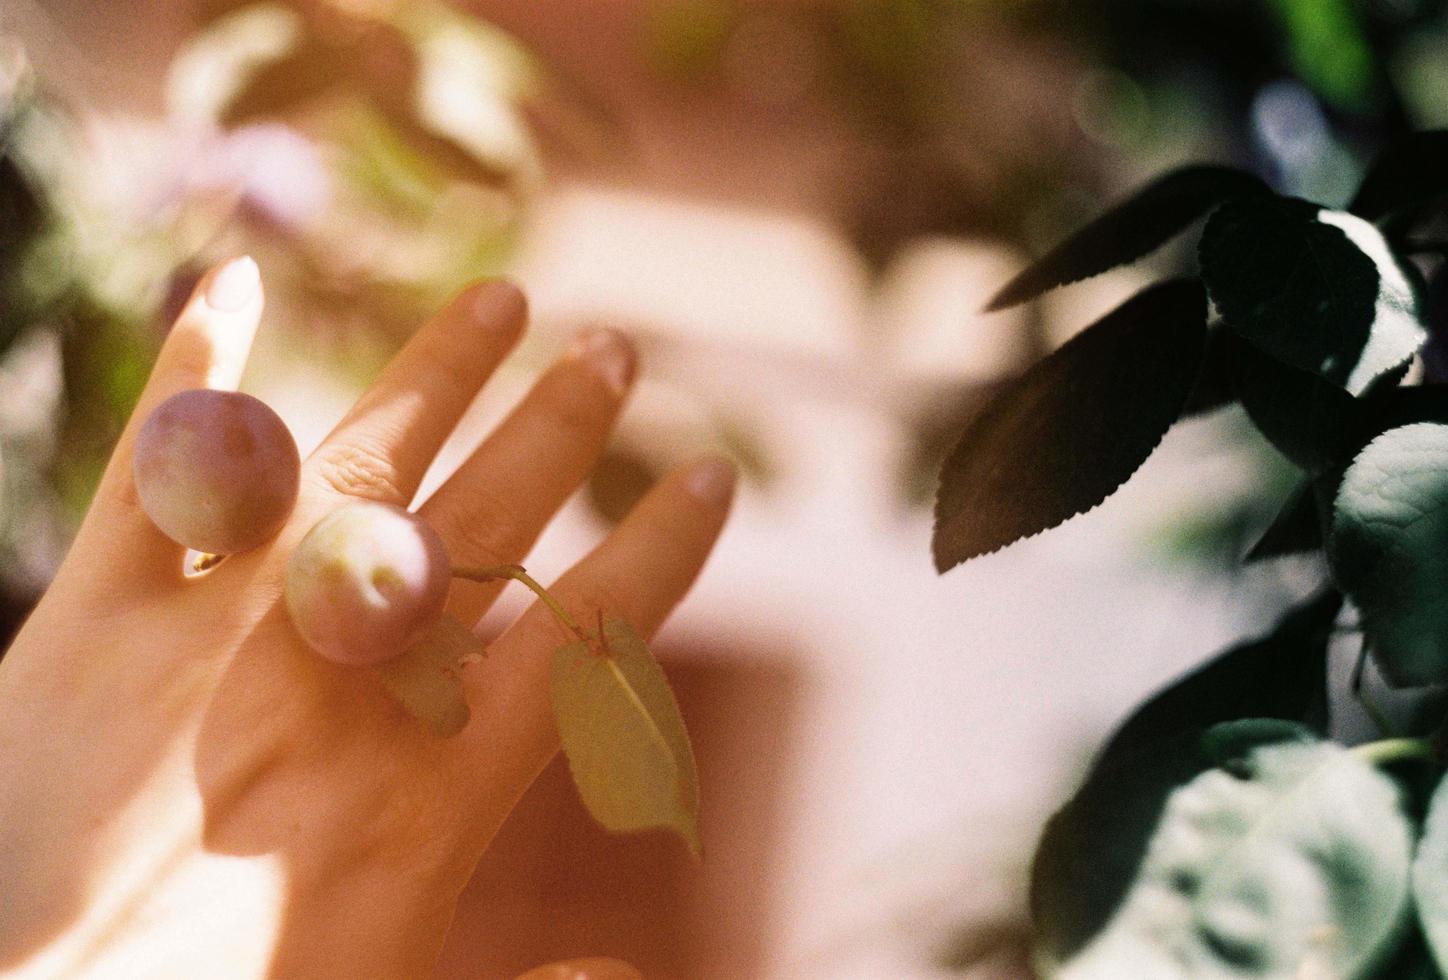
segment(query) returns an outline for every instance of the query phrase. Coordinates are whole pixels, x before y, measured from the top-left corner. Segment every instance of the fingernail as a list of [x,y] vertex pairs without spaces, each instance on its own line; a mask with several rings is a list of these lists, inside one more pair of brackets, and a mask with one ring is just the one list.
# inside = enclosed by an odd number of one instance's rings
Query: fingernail
[[480,283],[474,287],[470,308],[471,317],[478,325],[497,330],[514,330],[525,322],[527,317],[527,300],[525,295],[515,283],[506,279],[497,279]]
[[253,259],[248,256],[241,256],[227,261],[213,271],[205,288],[204,299],[207,305],[218,312],[231,313],[239,312],[249,304],[257,293],[260,283],[259,269]]
[[690,494],[703,503],[713,506],[722,506],[730,501],[737,481],[737,469],[734,463],[726,457],[718,456],[710,456],[694,464],[686,478],[686,485]]
[[643,980],[643,975],[628,963],[610,958],[591,958],[554,963],[535,968],[520,976],[515,980]]
[[582,362],[616,394],[622,395],[632,381],[636,362],[636,355],[633,346],[623,334],[611,329],[592,329],[577,336],[565,353],[565,357]]

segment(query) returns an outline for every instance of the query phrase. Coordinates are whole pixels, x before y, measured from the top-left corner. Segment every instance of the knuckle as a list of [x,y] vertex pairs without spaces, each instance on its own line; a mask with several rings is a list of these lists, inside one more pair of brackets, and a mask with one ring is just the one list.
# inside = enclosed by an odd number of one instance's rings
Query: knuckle
[[204,342],[195,329],[182,324],[173,333],[167,348],[163,370],[182,387],[205,386],[215,363],[214,346]]
[[507,509],[483,495],[475,493],[466,510],[448,510],[434,518],[434,524],[456,560],[471,565],[505,564],[519,560],[524,544],[518,531],[519,523],[511,518]]
[[399,481],[395,467],[380,449],[364,444],[348,443],[324,447],[319,453],[316,463],[316,471],[322,482],[330,489],[342,495],[404,505],[408,502]]

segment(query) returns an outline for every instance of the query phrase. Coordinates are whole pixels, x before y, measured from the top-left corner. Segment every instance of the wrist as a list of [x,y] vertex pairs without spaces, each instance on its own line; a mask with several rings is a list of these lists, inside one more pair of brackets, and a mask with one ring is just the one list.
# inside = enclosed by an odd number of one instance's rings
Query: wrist
[[339,873],[301,888],[285,870],[280,854],[244,856],[192,853],[143,887],[143,874],[124,882],[118,877],[84,899],[85,910],[62,929],[46,934],[42,923],[33,922],[20,947],[5,941],[0,973],[9,980],[135,976],[203,976],[217,980],[344,977],[411,978],[429,975],[440,951],[460,885],[426,897],[427,904],[406,900],[398,876],[378,874],[376,869]]

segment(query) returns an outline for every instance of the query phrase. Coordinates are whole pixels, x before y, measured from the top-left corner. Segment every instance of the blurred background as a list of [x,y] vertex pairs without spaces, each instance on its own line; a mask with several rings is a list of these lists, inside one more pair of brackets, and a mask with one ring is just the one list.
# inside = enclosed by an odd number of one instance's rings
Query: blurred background
[[1156,173],[1189,159],[1236,163],[1290,193],[1340,206],[1377,149],[1412,129],[1448,125],[1448,11],[1436,0],[517,0],[5,0],[0,5],[0,647],[53,575],[176,306],[209,262],[244,251],[260,262],[269,311],[244,387],[277,407],[306,451],[427,313],[467,280],[506,272],[529,289],[535,326],[510,368],[474,406],[423,489],[434,488],[580,325],[610,322],[639,338],[645,374],[606,461],[528,561],[540,578],[562,571],[670,464],[706,448],[732,453],[747,474],[736,515],[698,589],[658,641],[700,753],[707,862],[697,867],[666,837],[609,838],[591,826],[556,764],[527,797],[468,887],[438,977],[507,977],[549,958],[621,955],[655,978],[1023,977],[1025,873],[1038,830],[1117,717],[1155,685],[1267,622],[1316,572],[1292,560],[1241,571],[1233,563],[1286,496],[1292,478],[1230,409],[1177,426],[1156,458],[1107,504],[1056,531],[936,577],[928,556],[935,471],[963,423],[990,390],[1161,273],[1192,263],[1190,247],[1170,247],[1139,266],[1060,291],[1025,309],[981,316],[984,299],[1032,256]]

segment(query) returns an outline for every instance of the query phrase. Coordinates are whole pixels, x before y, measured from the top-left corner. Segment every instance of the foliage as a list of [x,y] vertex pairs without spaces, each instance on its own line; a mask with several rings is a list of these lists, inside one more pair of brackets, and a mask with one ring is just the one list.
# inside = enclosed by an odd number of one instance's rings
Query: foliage
[[[1270,443],[1301,470],[1300,482],[1244,561],[1321,552],[1332,579],[1266,635],[1222,654],[1147,700],[1112,735],[1072,800],[1049,822],[1036,855],[1031,888],[1037,965],[1048,977],[1433,977],[1448,964],[1448,780],[1443,780],[1424,819],[1414,804],[1422,778],[1442,778],[1442,711],[1408,713],[1407,730],[1351,749],[1335,741],[1327,653],[1335,636],[1354,636],[1391,686],[1448,690],[1448,385],[1411,382],[1410,362],[1431,333],[1423,302],[1426,248],[1411,233],[1439,217],[1448,190],[1447,133],[1423,133],[1391,148],[1370,169],[1348,212],[1277,194],[1245,174],[1198,166],[1164,176],[1045,255],[1002,290],[993,307],[1029,300],[1049,289],[1135,260],[1203,215],[1196,279],[1174,279],[1143,290],[998,392],[962,433],[941,474],[933,551],[941,571],[1059,523],[1103,501],[1145,461],[1174,420],[1236,402]],[[1344,605],[1356,613],[1356,628],[1337,626]],[[1389,715],[1364,701],[1381,728]]]
[[[1076,865],[1077,854],[1052,855],[1051,848],[1067,843],[1086,852],[1088,864],[1126,851],[1088,878],[1039,877],[1035,905],[1102,902],[1094,915],[1103,925],[1085,936],[1059,936],[1048,922],[1037,957],[1051,973],[1071,978],[1290,976],[1354,977],[1363,975],[1396,937],[1406,916],[1412,833],[1394,782],[1355,753],[1329,742],[1306,738],[1286,727],[1260,729],[1220,747],[1221,728],[1177,740],[1172,769],[1137,764],[1118,770],[1116,781],[1097,780],[1086,788],[1099,796],[1090,803],[1103,817],[1142,795],[1159,798],[1149,827],[1104,819],[1063,834],[1062,825],[1084,816],[1067,806],[1043,839],[1041,864]],[[1140,749],[1139,764],[1160,756],[1163,745]],[[1148,828],[1148,841],[1136,836]]]

